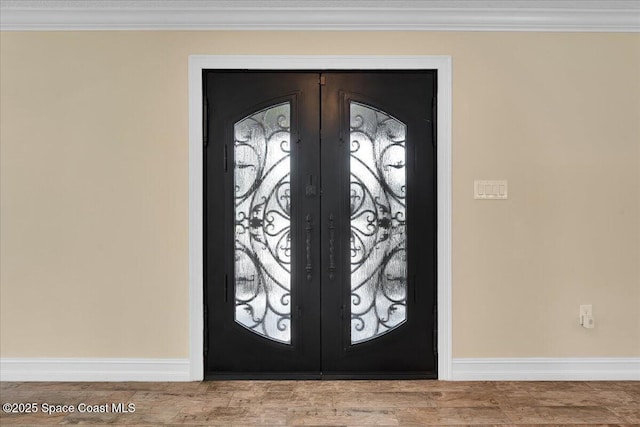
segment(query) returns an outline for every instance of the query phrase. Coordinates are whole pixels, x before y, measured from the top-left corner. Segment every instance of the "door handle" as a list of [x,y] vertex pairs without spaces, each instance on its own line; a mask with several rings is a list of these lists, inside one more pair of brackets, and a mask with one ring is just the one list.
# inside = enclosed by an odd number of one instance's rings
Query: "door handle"
[[307,280],[310,281],[312,278],[312,262],[311,245],[311,241],[312,235],[311,237],[312,227],[312,219],[311,214],[307,214],[306,219],[306,228],[305,226],[306,234],[306,268],[305,266]]
[[335,260],[335,226],[334,217],[333,213],[330,213],[328,226],[329,232],[329,263],[328,265],[329,279],[332,280],[334,279],[334,274],[336,269]]

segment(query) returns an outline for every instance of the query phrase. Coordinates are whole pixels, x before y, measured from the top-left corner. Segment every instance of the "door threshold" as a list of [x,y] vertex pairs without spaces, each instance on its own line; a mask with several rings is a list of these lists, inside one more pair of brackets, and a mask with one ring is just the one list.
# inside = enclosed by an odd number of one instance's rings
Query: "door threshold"
[[205,381],[240,380],[437,380],[437,373],[433,372],[393,372],[389,373],[377,372],[348,373],[342,372],[252,372],[248,373],[228,372],[214,372],[205,374]]

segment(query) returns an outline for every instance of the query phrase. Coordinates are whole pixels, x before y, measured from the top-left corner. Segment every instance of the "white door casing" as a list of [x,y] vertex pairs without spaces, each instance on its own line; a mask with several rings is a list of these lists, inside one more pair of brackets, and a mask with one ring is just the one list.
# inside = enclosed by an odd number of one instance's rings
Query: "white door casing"
[[287,70],[357,70],[378,69],[401,70],[437,70],[438,85],[437,106],[437,220],[438,224],[437,237],[438,241],[437,250],[438,361],[438,378],[442,380],[452,380],[451,329],[451,132],[452,69],[450,56],[319,56],[297,55],[249,55],[245,56],[191,55],[189,59],[189,339],[189,376],[192,381],[202,380],[204,375],[203,342],[204,337],[203,306],[203,155],[202,132],[203,117],[202,98],[202,69]]

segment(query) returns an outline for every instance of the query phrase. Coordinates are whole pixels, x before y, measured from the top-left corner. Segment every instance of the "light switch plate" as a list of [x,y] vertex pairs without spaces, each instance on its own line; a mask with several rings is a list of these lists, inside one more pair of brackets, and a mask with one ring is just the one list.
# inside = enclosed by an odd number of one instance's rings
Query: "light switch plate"
[[504,200],[508,198],[508,185],[507,180],[474,180],[474,199],[485,200]]

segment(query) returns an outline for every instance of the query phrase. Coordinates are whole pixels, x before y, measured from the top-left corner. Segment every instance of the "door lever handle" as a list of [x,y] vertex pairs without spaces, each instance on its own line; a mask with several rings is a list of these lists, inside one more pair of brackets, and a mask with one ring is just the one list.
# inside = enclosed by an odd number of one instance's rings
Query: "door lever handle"
[[333,213],[330,213],[328,226],[329,232],[329,263],[328,267],[329,275],[329,279],[332,280],[334,279],[334,274],[336,269],[335,260],[335,226],[334,217]]
[[306,219],[306,228],[305,226],[306,234],[306,268],[305,266],[307,280],[310,281],[312,278],[312,264],[311,243],[312,221],[311,214],[307,214]]

